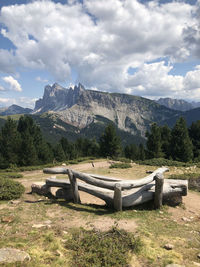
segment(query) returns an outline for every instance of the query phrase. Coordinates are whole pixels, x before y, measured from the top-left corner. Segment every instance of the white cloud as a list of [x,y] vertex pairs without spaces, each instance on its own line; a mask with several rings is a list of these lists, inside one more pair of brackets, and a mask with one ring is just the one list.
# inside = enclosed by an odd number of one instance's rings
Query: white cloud
[[35,104],[35,101],[38,99],[34,98],[25,97],[22,97],[18,98],[0,98],[0,107],[7,107],[13,104],[15,104],[25,108],[29,108],[33,109]]
[[7,77],[3,77],[2,80],[6,83],[7,83],[9,87],[9,91],[10,90],[21,92],[22,90],[21,86],[18,81],[11,76],[5,76]]
[[[72,72],[77,72],[77,79],[87,87],[95,87],[100,90],[109,91],[133,92],[142,94],[153,95],[164,94],[169,91],[178,94],[183,90],[190,90],[189,86],[194,87],[198,85],[198,76],[193,72],[186,77],[168,75],[173,65],[167,66],[161,63],[146,64],[150,61],[154,61],[159,58],[169,58],[171,62],[183,61],[192,55],[200,58],[199,47],[200,34],[199,19],[199,2],[194,6],[180,1],[162,4],[157,1],[151,1],[143,4],[136,0],[84,0],[82,5],[79,1],[73,0],[64,5],[48,1],[35,1],[25,5],[6,6],[1,9],[0,22],[6,27],[1,30],[1,34],[12,42],[17,49],[14,51],[0,50],[0,70],[13,73],[17,66],[28,68],[44,69],[50,72],[57,81],[71,81]],[[130,67],[140,69],[133,77],[128,77],[127,72]]]
[[141,95],[151,98],[156,98],[166,96],[170,96],[176,98],[182,98],[196,100],[200,101],[200,70],[199,65],[195,67],[195,69],[186,73],[185,77],[178,75],[171,75],[170,72],[173,68],[172,65],[165,65],[165,61],[148,64],[142,65],[133,75],[127,74],[126,84],[127,92],[132,94]]
[[0,86],[0,91],[5,91],[5,88],[2,86]]
[[42,79],[39,75],[37,78],[36,76],[36,81],[44,83],[48,83],[48,80],[46,79]]

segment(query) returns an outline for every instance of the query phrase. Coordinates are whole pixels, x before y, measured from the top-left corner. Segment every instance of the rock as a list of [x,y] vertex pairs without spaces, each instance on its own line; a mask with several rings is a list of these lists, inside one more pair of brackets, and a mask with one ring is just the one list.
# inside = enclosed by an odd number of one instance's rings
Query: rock
[[66,164],[64,163],[62,163],[62,166],[66,166]]
[[12,204],[16,204],[16,205],[20,203],[22,201],[18,200],[12,200],[8,203]]
[[31,226],[33,227],[31,228],[38,228],[36,229],[42,228],[47,226],[44,224],[35,224]]
[[185,222],[191,222],[191,219],[190,219],[186,217],[182,217],[181,219]]
[[50,193],[50,188],[45,185],[47,184],[43,183],[35,183],[31,185],[31,193],[35,193],[37,194],[46,196],[47,195]]
[[172,250],[174,247],[174,245],[167,243],[169,244],[165,244],[164,247],[166,250]]
[[200,267],[200,263],[195,262],[191,262],[194,264],[192,265],[199,266]]
[[159,211],[160,215],[161,214],[165,213],[163,211]]
[[31,259],[29,254],[23,251],[17,249],[11,248],[1,248],[0,251],[0,263],[12,263],[28,261]]
[[12,216],[4,216],[1,218],[1,222],[6,223],[10,223],[14,221],[14,217]]
[[47,220],[42,223],[47,224],[51,224],[53,222],[49,220]]
[[198,259],[200,259],[200,252],[197,256]]
[[177,264],[169,264],[164,267],[185,267],[185,266]]

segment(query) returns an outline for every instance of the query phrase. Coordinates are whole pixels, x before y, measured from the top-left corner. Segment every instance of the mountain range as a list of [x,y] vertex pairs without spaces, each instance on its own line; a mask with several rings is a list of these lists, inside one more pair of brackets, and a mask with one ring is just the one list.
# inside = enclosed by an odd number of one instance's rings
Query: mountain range
[[[166,123],[172,127],[177,118],[181,116],[185,117],[189,123],[200,118],[200,108],[193,109],[188,111],[191,106],[186,101],[169,99],[162,99],[155,101],[142,97],[125,94],[104,92],[85,89],[83,85],[79,84],[73,88],[65,88],[56,83],[51,86],[49,85],[45,86],[43,97],[36,101],[34,110],[24,109],[18,106],[14,105],[2,111],[0,109],[0,115],[25,114],[29,113],[40,126],[48,141],[52,143],[59,140],[63,136],[73,141],[78,137],[99,138],[105,127],[109,122],[113,122],[116,126],[117,132],[121,137],[123,144],[132,143],[145,143],[145,134],[153,122],[160,124]],[[4,117],[1,117],[0,124],[3,124]],[[182,111],[186,109],[187,111]]]

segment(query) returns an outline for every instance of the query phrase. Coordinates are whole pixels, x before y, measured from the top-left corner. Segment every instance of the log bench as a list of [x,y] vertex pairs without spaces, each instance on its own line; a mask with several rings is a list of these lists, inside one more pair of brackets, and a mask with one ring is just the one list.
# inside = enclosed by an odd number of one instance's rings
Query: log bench
[[[67,174],[70,180],[51,178],[46,179],[46,188],[56,187],[61,188],[60,192],[60,196],[65,199],[74,201],[74,203],[81,203],[80,199],[79,190],[95,196],[105,201],[107,205],[118,211],[125,207],[130,207],[154,200],[155,208],[159,208],[162,206],[162,202],[175,196],[181,198],[187,195],[188,185],[188,180],[180,180],[164,179],[163,173],[169,170],[167,169],[169,168],[163,167],[158,169],[149,175],[141,179],[135,180],[126,180],[98,175],[92,174],[88,174],[65,168],[45,168],[42,172],[52,174]],[[85,182],[77,182],[77,179],[84,181]],[[59,198],[59,193],[57,193],[57,197]]]

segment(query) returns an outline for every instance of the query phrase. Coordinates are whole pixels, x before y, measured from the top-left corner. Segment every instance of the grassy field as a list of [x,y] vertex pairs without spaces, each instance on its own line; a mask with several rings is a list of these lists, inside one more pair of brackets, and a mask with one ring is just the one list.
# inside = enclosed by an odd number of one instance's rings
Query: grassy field
[[[41,171],[28,171],[21,173],[24,177],[16,179],[26,187],[26,192],[18,201],[0,202],[0,248],[7,247],[17,248],[26,251],[31,257],[31,261],[16,265],[9,264],[3,266],[78,266],[82,267],[89,266],[104,266],[163,267],[170,263],[176,263],[187,267],[200,266],[200,260],[197,256],[200,252],[200,193],[191,191],[184,199],[184,203],[177,207],[163,206],[161,210],[153,210],[152,204],[145,205],[127,209],[122,212],[116,212],[105,207],[103,201],[85,193],[81,193],[82,204],[76,204],[53,200],[33,194],[29,194],[32,183],[45,180],[49,176]],[[95,173],[127,179],[135,179],[147,176],[146,171],[153,171],[158,167],[132,164],[132,168],[124,169],[109,168],[110,162],[94,161],[95,168],[90,162],[71,166],[74,169],[90,173]],[[165,174],[166,178],[173,174],[179,175],[193,173],[200,173],[200,168],[170,167],[170,172]],[[173,250],[168,250],[163,247],[167,244],[173,245]],[[63,178],[63,174],[57,177]]]

